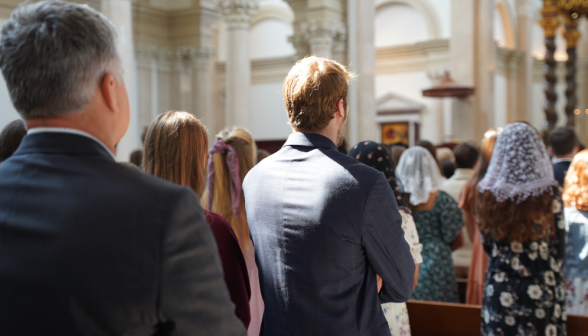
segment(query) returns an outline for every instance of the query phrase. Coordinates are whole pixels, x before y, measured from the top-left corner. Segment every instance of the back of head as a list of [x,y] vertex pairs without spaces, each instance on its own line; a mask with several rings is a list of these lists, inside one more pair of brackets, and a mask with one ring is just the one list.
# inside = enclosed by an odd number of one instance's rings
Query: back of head
[[[136,150],[132,152],[130,156],[130,162],[137,166],[137,167],[141,166],[143,157],[143,151],[141,150]],[[143,141],[144,143],[144,138]]]
[[398,166],[400,159],[401,156],[406,149],[406,147],[402,146],[395,145],[391,147],[391,157],[395,166]]
[[553,150],[554,154],[557,156],[564,156],[572,154],[577,143],[577,138],[575,133],[573,129],[569,127],[558,127],[552,131],[552,132],[549,136],[549,141]]
[[444,147],[439,147],[441,148],[436,148],[436,158],[439,163],[441,163],[445,161],[455,162],[455,157],[453,152],[450,148]]
[[404,191],[400,182],[396,177],[395,172],[395,166],[389,154],[384,145],[371,141],[362,141],[351,148],[347,155],[366,165],[375,169],[383,173],[396,197],[399,206],[407,206]]
[[419,140],[416,145],[417,146],[425,148],[432,156],[436,161],[437,159],[436,147],[429,141],[425,140],[424,140]]
[[121,74],[120,64],[116,49],[116,32],[105,16],[86,5],[81,5],[58,1],[43,1],[17,8],[2,28],[0,40],[0,67],[14,105],[17,110],[25,119],[36,118],[57,117],[82,108],[90,102],[100,82],[106,73]]
[[588,211],[588,150],[583,150],[575,156],[566,175],[564,185],[563,202],[566,207],[574,207],[582,211]]
[[23,121],[19,119],[12,122],[5,126],[0,135],[0,162],[4,161],[12,155],[18,148],[24,137],[27,133],[27,130]]
[[511,123],[505,127],[501,134],[497,138],[488,170],[484,177],[477,185],[476,206],[481,232],[492,235],[497,240],[506,239],[513,241],[523,242],[545,238],[555,233],[552,207],[557,186],[548,155],[542,140],[534,128],[524,123]]
[[449,179],[450,178],[454,175],[456,168],[455,164],[452,161],[446,160],[441,162],[441,167],[443,175],[443,176]]
[[475,165],[479,155],[478,149],[472,145],[468,143],[462,143],[454,148],[455,162],[457,168],[460,169],[466,168],[467,169],[472,169]]
[[160,115],[152,122],[146,133],[144,147],[143,168],[144,172],[190,188],[201,197],[206,183],[206,161],[208,153],[208,141],[206,127],[194,116],[188,112],[171,111]]
[[429,151],[424,148],[419,146],[415,146],[408,149],[401,155],[399,164],[396,169],[396,175],[398,179],[402,181],[406,193],[410,193],[410,203],[414,206],[428,202],[430,193],[437,191],[442,182],[438,164]]
[[[214,168],[214,177],[213,181],[209,181],[209,188],[212,184],[212,195],[211,206],[209,210],[218,213],[229,221],[239,241],[241,248],[245,250],[252,247],[244,204],[244,196],[241,189],[240,195],[235,195],[240,200],[240,212],[236,214],[233,202],[231,186],[232,179],[229,167],[227,163],[227,153],[222,154],[217,152],[213,154],[212,161]],[[231,129],[226,129],[217,134],[218,139],[234,149],[238,157],[239,181],[239,188],[241,188],[244,178],[256,163],[257,150],[253,137],[250,132],[244,129],[235,127]]]
[[355,77],[344,66],[335,61],[314,56],[310,56],[298,61],[291,69],[284,81],[283,90],[284,101],[288,115],[289,123],[296,131],[307,132],[317,132],[323,130],[333,118],[339,99],[343,99],[346,105],[349,83]]

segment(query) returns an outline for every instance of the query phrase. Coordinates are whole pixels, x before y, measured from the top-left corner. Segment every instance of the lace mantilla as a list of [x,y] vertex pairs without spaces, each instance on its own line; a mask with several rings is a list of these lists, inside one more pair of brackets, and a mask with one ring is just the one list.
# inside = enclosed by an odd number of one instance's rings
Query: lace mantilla
[[477,188],[481,192],[490,191],[499,203],[508,199],[518,204],[530,197],[537,197],[546,192],[552,192],[552,188],[558,185],[554,178],[553,169],[544,145],[536,131],[526,123],[513,123],[506,126],[498,137],[486,176],[479,183]]
[[429,198],[430,193],[437,191],[442,183],[440,172],[436,161],[430,153],[424,148],[416,146],[408,149],[402,153],[396,172],[397,178],[401,181],[404,186],[405,192],[410,193],[410,203],[415,206],[427,202]]

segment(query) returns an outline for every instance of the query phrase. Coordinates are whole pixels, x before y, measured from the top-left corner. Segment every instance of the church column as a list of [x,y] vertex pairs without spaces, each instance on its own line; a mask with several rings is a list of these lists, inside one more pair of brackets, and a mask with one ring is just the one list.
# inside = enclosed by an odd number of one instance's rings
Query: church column
[[193,103],[195,115],[199,118],[202,119],[208,130],[209,140],[210,145],[214,139],[214,135],[224,126],[219,124],[213,109],[213,92],[211,83],[212,67],[212,57],[214,54],[213,48],[200,47],[197,51],[194,60],[194,99]]
[[528,0],[516,0],[517,24],[517,43],[517,49],[522,53],[518,62],[517,73],[517,86],[516,90],[517,102],[515,112],[508,121],[527,120],[531,119],[532,94],[533,76],[533,57],[531,53],[532,47],[532,26],[535,21],[535,14],[538,9],[535,2]]
[[258,6],[256,0],[226,0],[219,3],[219,7],[227,26],[227,55],[225,71],[225,92],[226,96],[225,109],[225,120],[226,126],[236,126],[249,128],[250,118],[250,98],[251,76],[251,64],[249,54],[249,34],[251,19]]
[[135,90],[136,84],[136,68],[134,52],[133,35],[132,4],[132,0],[102,0],[101,5],[101,9],[103,13],[113,24],[116,30],[118,36],[117,41],[117,48],[122,64],[124,71],[124,81],[127,91],[129,99],[131,113],[129,127],[126,133],[117,146],[116,159],[120,161],[128,161],[131,152],[136,149],[140,148],[138,129],[138,121],[137,98]]

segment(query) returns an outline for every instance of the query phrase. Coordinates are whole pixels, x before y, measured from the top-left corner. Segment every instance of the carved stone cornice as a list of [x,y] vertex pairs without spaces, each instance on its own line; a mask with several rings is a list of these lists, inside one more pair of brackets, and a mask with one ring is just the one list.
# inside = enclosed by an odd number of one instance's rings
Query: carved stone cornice
[[182,46],[175,48],[168,48],[154,45],[138,44],[134,47],[138,66],[147,67],[152,67],[154,64],[158,69],[165,70],[198,69],[209,67],[211,57],[216,53],[213,47]]
[[219,0],[217,3],[217,7],[221,13],[224,20],[230,28],[249,28],[251,23],[252,17],[259,6],[257,0]]

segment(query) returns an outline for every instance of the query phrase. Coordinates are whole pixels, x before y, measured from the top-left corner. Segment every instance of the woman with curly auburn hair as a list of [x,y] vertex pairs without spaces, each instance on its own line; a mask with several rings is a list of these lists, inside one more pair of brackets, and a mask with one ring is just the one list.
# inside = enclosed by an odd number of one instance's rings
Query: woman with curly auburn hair
[[579,315],[588,315],[588,210],[588,150],[583,150],[575,156],[565,178],[563,198],[564,205],[565,223],[567,234],[567,242],[564,269],[566,276],[566,306],[568,313]]
[[524,123],[508,124],[498,137],[486,175],[478,184],[475,199],[476,209],[485,251],[489,258],[482,309],[481,335],[566,335],[565,291],[560,270],[563,262],[565,246],[565,231],[560,193],[545,146],[535,129]]

